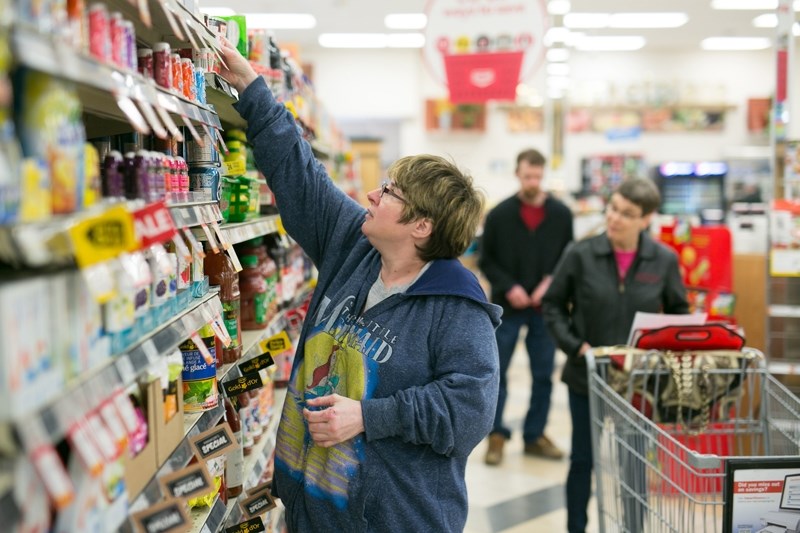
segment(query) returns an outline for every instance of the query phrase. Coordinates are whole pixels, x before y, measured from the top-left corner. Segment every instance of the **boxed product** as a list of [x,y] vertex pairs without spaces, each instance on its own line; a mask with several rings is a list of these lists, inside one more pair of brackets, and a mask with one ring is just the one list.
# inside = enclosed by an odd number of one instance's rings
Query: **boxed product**
[[139,429],[129,442],[129,453],[123,454],[125,470],[125,482],[130,500],[134,499],[142,490],[155,474],[160,463],[156,461],[157,453],[156,431],[157,425],[157,411],[156,406],[161,406],[161,388],[160,381],[156,379],[141,385],[135,385],[129,394],[140,422]]

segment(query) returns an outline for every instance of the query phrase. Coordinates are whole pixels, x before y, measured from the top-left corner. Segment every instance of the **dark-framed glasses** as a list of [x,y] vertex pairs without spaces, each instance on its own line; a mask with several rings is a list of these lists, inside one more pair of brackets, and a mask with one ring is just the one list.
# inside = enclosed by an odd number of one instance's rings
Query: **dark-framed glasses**
[[380,198],[383,198],[384,195],[387,194],[397,199],[406,205],[407,201],[404,198],[400,196],[391,189],[389,181],[383,181],[380,188]]

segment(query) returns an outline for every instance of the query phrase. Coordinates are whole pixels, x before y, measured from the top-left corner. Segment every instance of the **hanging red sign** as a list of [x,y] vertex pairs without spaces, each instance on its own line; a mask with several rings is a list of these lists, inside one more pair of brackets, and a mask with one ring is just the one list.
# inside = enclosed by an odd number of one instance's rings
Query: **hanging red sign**
[[163,201],[159,201],[148,205],[143,208],[133,212],[135,234],[137,238],[141,243],[141,248],[146,248],[152,245],[166,242],[172,239],[177,233],[171,214]]

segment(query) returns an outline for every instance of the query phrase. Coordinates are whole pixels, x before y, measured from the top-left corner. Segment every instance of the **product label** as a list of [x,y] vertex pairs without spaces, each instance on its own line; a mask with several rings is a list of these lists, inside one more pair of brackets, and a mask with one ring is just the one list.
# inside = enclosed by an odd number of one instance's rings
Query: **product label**
[[69,229],[69,234],[74,247],[76,260],[80,268],[115,258],[123,252],[131,251],[137,248],[137,242],[135,236],[133,218],[124,206],[118,206],[109,209],[101,215],[78,222]]
[[232,431],[227,423],[223,423],[208,430],[190,439],[190,443],[199,459],[206,460],[220,456],[229,452],[232,446],[238,446]]
[[221,383],[226,395],[226,396],[230,398],[239,394],[263,387],[264,384],[259,373],[255,372],[253,373],[246,374],[241,377]]
[[239,364],[238,366],[242,374],[252,373],[269,367],[273,365],[274,361],[269,352],[267,352],[244,362]]
[[269,492],[263,492],[241,502],[241,507],[246,518],[253,518],[263,514],[276,507],[276,504]]
[[185,506],[184,501],[173,499],[148,508],[132,516],[137,525],[139,530],[148,533],[168,533],[188,531],[191,525],[191,522],[184,508]]
[[256,517],[245,522],[242,522],[232,527],[226,528],[225,533],[255,533],[262,532],[266,531],[266,530],[260,517]]
[[260,348],[264,352],[269,352],[273,354],[278,354],[290,349],[292,345],[288,335],[286,331],[282,331],[282,332],[259,343]]
[[214,338],[210,338],[210,347],[208,344],[208,339],[203,339],[203,343],[212,357],[210,363],[198,348],[198,347],[193,341],[186,341],[180,345],[181,352],[184,364],[182,373],[182,377],[184,381],[207,379],[216,377],[216,372]]
[[165,476],[160,477],[158,480],[163,493],[175,498],[182,498],[186,499],[210,492],[214,487],[212,479],[203,463],[196,463],[184,469]]
[[223,302],[223,320],[226,329],[231,338],[231,342],[228,348],[235,348],[239,346],[239,336],[238,325],[240,313],[240,302],[239,300]]

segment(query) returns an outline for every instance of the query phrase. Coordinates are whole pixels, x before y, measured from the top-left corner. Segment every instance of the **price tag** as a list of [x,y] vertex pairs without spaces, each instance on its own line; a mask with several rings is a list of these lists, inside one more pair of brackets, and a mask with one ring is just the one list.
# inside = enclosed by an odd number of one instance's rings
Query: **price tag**
[[162,124],[153,108],[149,102],[143,99],[137,100],[138,106],[143,115],[153,131],[154,134],[161,139],[167,139],[169,135],[167,131]]
[[56,509],[61,510],[65,508],[73,501],[75,493],[73,484],[61,460],[52,445],[47,444],[41,446],[32,452],[31,457],[31,461],[36,469]]
[[223,161],[221,171],[224,176],[240,176],[246,173],[246,166],[244,162],[240,160],[236,160],[234,161]]
[[172,499],[152,506],[143,511],[136,513],[132,517],[139,530],[148,533],[171,533],[186,532],[190,530],[192,523],[185,509],[185,504],[183,500]]
[[88,427],[96,445],[106,463],[110,463],[116,460],[120,454],[120,450],[116,443],[97,412],[93,412],[88,415],[87,420]]
[[175,20],[175,16],[169,6],[167,0],[159,0],[159,4],[163,11],[173,32],[182,42],[185,38],[182,33],[178,25]]
[[152,19],[149,7],[149,4],[147,0],[135,0],[138,10],[140,19],[148,28],[152,27]]
[[113,398],[114,405],[118,412],[128,434],[131,435],[135,434],[138,430],[139,426],[139,420],[129,396],[124,392],[120,390]]
[[266,531],[261,517],[257,517],[240,523],[235,526],[231,527],[225,529],[225,533],[257,533]]
[[108,399],[102,403],[99,409],[100,415],[114,440],[119,453],[123,451],[128,441],[128,433],[122,421],[121,416],[115,406],[112,399]]
[[203,128],[205,135],[204,140],[211,140],[214,146],[214,148],[218,153],[220,152],[218,143],[216,141],[216,135],[211,133],[208,125],[204,123],[201,123],[201,127]]
[[203,231],[206,236],[207,241],[211,247],[215,254],[220,252],[220,251],[215,239],[214,238],[206,223],[201,219],[200,225]]
[[292,345],[287,332],[286,331],[282,331],[274,336],[260,342],[259,346],[263,352],[269,352],[277,355],[287,350],[291,349]]
[[276,507],[276,504],[269,492],[263,492],[257,495],[252,496],[244,500],[240,503],[244,516],[247,518],[253,518],[263,514]]
[[165,94],[161,93],[153,86],[149,86],[149,95],[152,99],[153,106],[159,117],[170,133],[171,137],[175,138],[179,142],[183,142],[184,138],[180,130],[171,117],[167,108],[171,106],[169,100]]
[[227,422],[226,422],[191,438],[190,443],[194,452],[198,459],[205,461],[228,453],[229,449],[239,445]]
[[226,349],[231,344],[232,340],[228,331],[223,322],[221,317],[217,313],[211,321],[210,325],[215,334]]
[[245,362],[237,364],[242,374],[246,374],[259,371],[274,365],[274,360],[268,351]]
[[160,244],[172,239],[177,233],[171,214],[164,201],[158,201],[150,204],[143,208],[133,212],[133,217],[135,233],[139,240],[141,248],[147,248],[156,244]]
[[143,135],[150,135],[150,128],[146,120],[137,107],[133,100],[126,96],[115,94],[116,103],[120,109],[137,132]]
[[218,220],[211,205],[205,205],[200,207],[204,214],[204,219],[211,224],[218,239],[223,248],[227,250],[232,247],[221,230]]
[[234,248],[230,247],[227,251],[231,260],[235,270],[237,273],[242,271],[243,269],[237,254]]
[[207,365],[215,365],[215,359],[213,355],[212,355],[200,336],[196,331],[190,335],[192,341],[198,349],[203,357]]
[[228,398],[231,398],[239,394],[264,387],[263,381],[259,373],[255,372],[243,375],[241,377],[226,381],[221,384],[225,393]]
[[78,455],[82,463],[85,467],[92,477],[96,477],[103,471],[103,461],[102,457],[90,435],[87,426],[81,421],[77,421],[68,432],[67,437],[72,447]]
[[186,126],[189,130],[192,136],[195,141],[202,142],[201,137],[192,123],[185,115],[180,115],[182,120]]
[[229,151],[229,150],[226,145],[224,139],[223,135],[219,129],[215,129],[216,137],[219,143],[222,148],[222,152],[228,155]]
[[68,230],[74,247],[76,259],[81,268],[112,259],[124,252],[135,250],[137,244],[135,236],[133,218],[124,206],[117,206],[109,209],[101,215],[80,221]]
[[193,49],[198,49],[202,48],[198,45],[184,18],[178,15],[176,18],[180,24],[184,32],[188,38],[191,44]]
[[205,253],[203,247],[200,243],[196,238],[190,228],[182,228],[183,233],[189,241],[191,246],[192,250],[197,252],[200,258],[205,258]]
[[172,243],[173,242],[179,255],[182,255],[187,263],[191,261],[191,253],[185,243],[182,237],[176,234],[172,239]]
[[184,469],[158,478],[158,482],[164,495],[173,498],[179,498],[188,499],[198,495],[210,493],[214,486],[213,482],[204,463],[196,463]]

